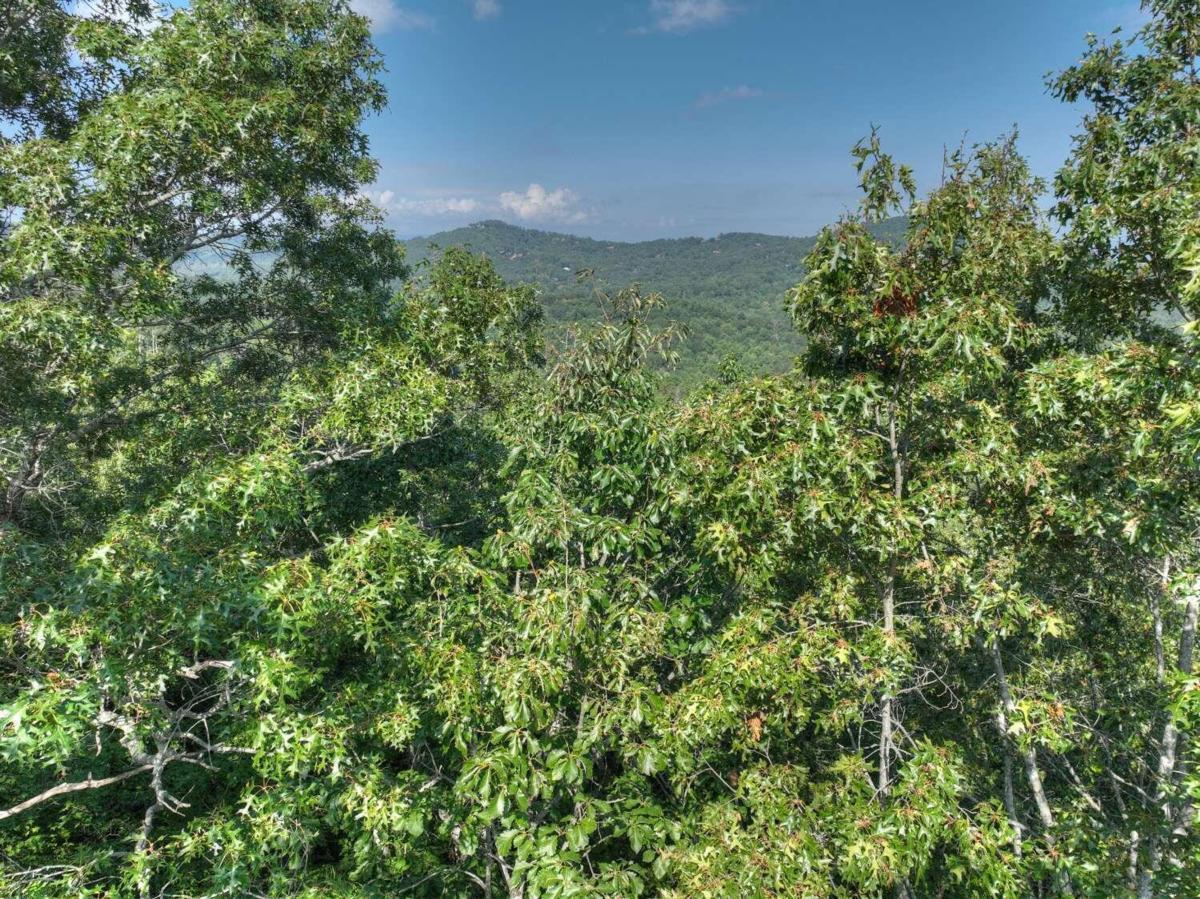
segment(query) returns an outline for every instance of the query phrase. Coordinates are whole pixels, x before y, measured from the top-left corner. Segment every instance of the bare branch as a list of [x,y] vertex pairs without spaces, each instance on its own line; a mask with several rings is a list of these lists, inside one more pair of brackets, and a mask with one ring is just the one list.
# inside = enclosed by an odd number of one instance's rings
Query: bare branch
[[101,788],[123,781],[153,768],[153,764],[145,764],[138,767],[110,777],[95,779],[90,776],[85,780],[60,784],[5,810],[0,810],[0,821],[10,818],[58,796]]
[[193,680],[199,677],[204,671],[216,669],[225,670],[230,670],[234,668],[235,663],[227,660],[206,660],[178,670],[182,677]]

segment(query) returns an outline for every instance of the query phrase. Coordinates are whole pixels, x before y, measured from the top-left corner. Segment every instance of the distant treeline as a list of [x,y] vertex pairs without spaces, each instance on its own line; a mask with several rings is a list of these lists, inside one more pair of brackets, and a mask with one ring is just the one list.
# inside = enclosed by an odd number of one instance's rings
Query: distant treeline
[[[600,240],[519,227],[492,220],[406,242],[410,262],[418,263],[437,255],[438,250],[458,245],[488,256],[506,282],[536,284],[545,310],[551,342],[570,324],[594,321],[601,315],[594,288],[612,289],[635,283],[664,296],[667,306],[657,317],[685,325],[689,337],[678,346],[678,364],[666,378],[667,387],[678,394],[714,375],[721,360],[731,356],[748,373],[785,371],[804,346],[804,339],[789,322],[785,309],[785,294],[803,275],[803,260],[813,248],[816,237],[786,237],[752,233],[731,233],[712,238],[663,239],[636,243]],[[893,246],[902,242],[906,221],[900,216],[871,227],[876,237]],[[595,278],[579,278],[590,271]]]

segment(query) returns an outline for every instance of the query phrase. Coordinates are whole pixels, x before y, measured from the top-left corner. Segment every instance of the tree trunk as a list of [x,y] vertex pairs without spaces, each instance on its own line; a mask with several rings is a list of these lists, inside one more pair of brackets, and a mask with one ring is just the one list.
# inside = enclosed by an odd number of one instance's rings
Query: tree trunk
[[[894,699],[889,693],[882,698],[881,723],[881,732],[879,750],[879,765],[877,789],[881,796],[885,796],[890,790],[890,759],[893,749],[893,733]],[[884,632],[889,646],[895,635],[894,612],[894,570],[895,564],[894,559],[891,564],[887,583],[885,587],[883,599]]]
[[1014,833],[1013,838],[1013,846],[1014,854],[1019,859],[1022,855],[1022,831],[1023,827],[1017,814],[1013,784],[1012,756],[1006,744],[1003,748],[1004,756],[1004,781],[1003,788],[1006,813]]
[[[1037,808],[1040,820],[1044,829],[1052,831],[1055,821],[1042,782],[1034,748],[1020,749],[1025,767],[1027,780]],[[1009,731],[1009,716],[1015,713],[1016,707],[1009,688],[998,641],[993,640],[991,646],[993,664],[1001,697],[1001,710],[997,716],[998,727],[1007,739]]]
[[[1055,823],[1054,816],[1045,791],[1038,765],[1036,751],[1033,747],[1019,750],[1024,763],[1027,783],[1035,802],[1047,845],[1053,850],[1055,843],[1054,829]],[[993,665],[1002,704],[997,714],[997,725],[1003,740],[1009,741],[1009,718],[1017,711],[1008,683],[998,640],[993,637],[990,647]],[[1059,888],[1062,893],[1069,896],[1073,895],[1073,889],[1068,875],[1064,872],[1059,872]]]
[[[877,788],[881,797],[886,796],[890,789],[891,781],[890,762],[894,747],[895,698],[889,692],[882,699],[878,781]],[[895,596],[898,560],[898,549],[893,539],[886,577],[881,592],[881,599],[885,640],[889,648],[895,637]],[[893,400],[889,410],[889,422],[888,445],[893,465],[893,497],[898,504],[903,496],[905,475],[904,466],[897,426],[897,407]]]
[[[1165,831],[1152,832],[1147,839],[1147,863],[1142,869],[1138,886],[1138,899],[1150,899],[1154,896],[1153,886],[1154,878],[1161,866],[1163,835],[1169,840],[1171,832],[1179,827],[1187,829],[1190,825],[1191,805],[1185,801],[1176,807],[1171,796],[1177,778],[1185,771],[1178,758],[1181,736],[1169,714],[1163,729],[1158,762],[1156,801],[1163,814]],[[1184,619],[1181,629],[1178,652],[1178,671],[1186,676],[1192,674],[1197,622],[1200,615],[1200,581],[1193,584],[1185,604]]]

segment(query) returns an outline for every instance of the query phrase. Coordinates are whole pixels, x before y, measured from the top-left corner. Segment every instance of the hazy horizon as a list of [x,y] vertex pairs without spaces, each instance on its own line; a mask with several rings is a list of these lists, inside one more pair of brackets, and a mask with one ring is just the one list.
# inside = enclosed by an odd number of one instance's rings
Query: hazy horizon
[[601,242],[630,244],[660,241],[703,240],[713,240],[723,237],[742,234],[784,239],[801,239],[814,237],[820,229],[820,225],[811,232],[790,234],[759,231],[723,231],[708,235],[698,234],[682,234],[666,236],[630,239],[625,237],[579,233],[571,229],[571,225],[564,225],[560,227],[546,226],[509,221],[501,217],[487,217],[457,225],[448,226],[424,233],[408,234],[396,234],[401,241],[412,241],[425,240],[443,233],[474,228],[491,224],[496,224],[519,229]]

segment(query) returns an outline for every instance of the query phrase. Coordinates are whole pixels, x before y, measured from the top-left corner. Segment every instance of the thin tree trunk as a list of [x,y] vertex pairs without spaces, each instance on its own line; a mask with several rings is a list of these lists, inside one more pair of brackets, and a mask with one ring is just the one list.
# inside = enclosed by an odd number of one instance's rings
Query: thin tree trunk
[[[891,781],[890,762],[894,747],[893,727],[895,718],[895,699],[890,693],[884,695],[882,700],[878,782],[877,786],[880,796],[886,796],[890,789]],[[895,637],[895,597],[898,549],[893,541],[881,598],[885,639],[889,647]],[[899,503],[903,496],[905,474],[897,428],[897,408],[893,400],[889,412],[888,444],[893,464],[893,497]]]
[[1161,686],[1165,679],[1165,658],[1163,642],[1163,626],[1161,608],[1161,600],[1170,596],[1169,585],[1172,560],[1168,555],[1163,564],[1160,583],[1160,591],[1151,593],[1151,609],[1153,618],[1157,683]]
[[[883,797],[889,792],[891,783],[890,772],[890,759],[894,744],[893,730],[894,698],[888,693],[882,698],[881,729],[879,751],[878,792]],[[890,644],[895,635],[894,616],[894,574],[889,572],[888,582],[885,588],[883,603],[885,641]]]
[[[1036,751],[1032,747],[1020,750],[1025,766],[1027,780],[1036,805],[1041,823],[1044,829],[1051,832],[1055,824],[1053,814],[1044,789],[1036,757]],[[991,644],[991,652],[1001,698],[1001,708],[997,716],[998,726],[1007,739],[1009,731],[1009,717],[1016,712],[1016,706],[1009,688],[998,641],[993,640]],[[1053,838],[1051,833],[1048,838]]]
[[1130,834],[1130,838],[1127,874],[1127,885],[1132,892],[1137,891],[1140,883],[1139,878],[1139,849],[1140,839],[1138,831],[1134,830]]
[[1137,892],[1138,899],[1153,899],[1153,879],[1154,871],[1151,870],[1151,866],[1157,866],[1157,855],[1156,850],[1152,844],[1149,853],[1151,858],[1147,865],[1142,868],[1139,876]]
[[[878,793],[882,801],[889,794],[892,781],[890,763],[894,748],[895,698],[890,692],[885,694],[882,701],[879,758]],[[895,619],[895,599],[899,550],[893,537],[887,573],[881,596],[885,639],[889,652],[896,636]],[[905,471],[903,453],[897,426],[898,407],[894,397],[889,408],[888,444],[893,466],[893,497],[898,506],[902,500],[905,484]],[[897,899],[909,899],[911,890],[907,879],[901,878],[895,883],[894,894]]]
[[[1169,719],[1164,727],[1160,753],[1158,774],[1159,788],[1158,794],[1163,812],[1169,819],[1173,817],[1167,794],[1177,769],[1180,734],[1173,721]],[[1180,641],[1179,656],[1179,671],[1185,675],[1191,674],[1192,668],[1192,660],[1198,613],[1200,609],[1200,598],[1193,592],[1186,605],[1185,618]]]
[[1014,854],[1019,859],[1022,855],[1022,831],[1023,827],[1017,814],[1013,784],[1012,757],[1006,743],[1003,748],[1004,756],[1004,783],[1003,788],[1005,809],[1011,826],[1013,830],[1013,844]]
[[[1158,762],[1156,801],[1163,814],[1168,834],[1180,825],[1185,809],[1190,809],[1190,803],[1177,808],[1172,804],[1171,793],[1178,774],[1182,773],[1178,757],[1181,736],[1169,714],[1164,726]],[[1181,629],[1178,653],[1178,670],[1185,675],[1192,674],[1197,621],[1200,616],[1200,581],[1193,584],[1185,605],[1184,621]],[[1142,869],[1138,887],[1138,899],[1151,899],[1153,895],[1153,882],[1162,862],[1162,843],[1161,832],[1152,832],[1147,839],[1147,863]]]
[[[1036,751],[1032,746],[1019,750],[1024,762],[1027,783],[1033,796],[1047,844],[1053,850],[1055,843],[1054,831],[1055,821],[1044,787],[1037,761]],[[1009,739],[1009,719],[1017,709],[1009,687],[998,641],[993,637],[990,647],[993,665],[1001,698],[1001,706],[997,714],[997,725],[1005,742]],[[1068,874],[1059,872],[1059,889],[1066,895],[1074,895]]]

